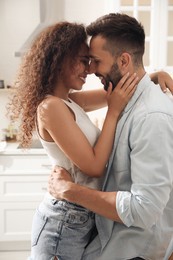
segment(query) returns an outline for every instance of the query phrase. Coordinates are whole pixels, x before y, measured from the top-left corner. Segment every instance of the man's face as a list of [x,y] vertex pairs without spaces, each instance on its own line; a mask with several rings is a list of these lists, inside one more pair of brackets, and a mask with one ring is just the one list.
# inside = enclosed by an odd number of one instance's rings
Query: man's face
[[90,71],[90,73],[95,73],[96,76],[100,78],[105,90],[107,90],[110,81],[113,85],[113,89],[117,84],[122,76],[118,66],[117,61],[115,61],[115,57],[107,50],[106,51],[104,47],[106,44],[106,40],[100,36],[96,36],[91,39],[90,44],[90,49],[89,53],[91,58]]

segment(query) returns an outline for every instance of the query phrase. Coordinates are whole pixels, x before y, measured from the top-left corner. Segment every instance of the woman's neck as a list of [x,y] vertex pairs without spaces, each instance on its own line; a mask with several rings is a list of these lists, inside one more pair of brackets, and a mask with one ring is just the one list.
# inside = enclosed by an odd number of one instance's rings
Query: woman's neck
[[58,84],[54,90],[53,96],[54,95],[62,99],[67,100],[69,99],[69,89],[64,86],[63,86],[59,84]]

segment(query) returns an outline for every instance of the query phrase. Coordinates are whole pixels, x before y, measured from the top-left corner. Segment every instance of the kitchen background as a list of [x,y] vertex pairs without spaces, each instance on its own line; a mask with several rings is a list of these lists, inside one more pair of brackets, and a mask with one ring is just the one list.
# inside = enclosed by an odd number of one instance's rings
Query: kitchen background
[[[27,0],[0,0],[0,109],[1,113],[0,124],[0,140],[2,140],[4,135],[3,129],[7,129],[9,126],[9,122],[6,117],[6,105],[10,91],[8,87],[12,85],[23,53],[36,33],[45,26],[57,21],[61,20],[76,21],[88,24],[99,16],[109,12],[121,11],[134,16],[143,23],[146,33],[146,51],[144,59],[145,65],[148,72],[160,69],[173,73],[173,14],[173,0],[86,0]],[[100,82],[93,76],[89,76],[84,88],[91,88],[101,86]],[[104,118],[105,109],[90,114],[95,122],[99,116],[100,123]],[[5,90],[1,88],[4,83]]]
[[[6,114],[6,106],[11,90],[12,85],[21,60],[21,56],[25,51],[31,40],[42,28],[57,21],[64,20],[81,22],[87,25],[101,15],[111,12],[124,12],[137,18],[144,26],[146,34],[146,50],[144,60],[146,70],[150,72],[163,69],[173,75],[173,0],[0,0],[0,112],[0,141],[4,140],[4,128],[6,131],[13,131],[18,125],[10,126]],[[30,233],[32,217],[35,208],[45,192],[46,188],[47,177],[50,171],[49,167],[49,163],[43,149],[32,149],[27,153],[22,153],[14,143],[6,146],[11,148],[2,151],[0,146],[0,260],[10,260],[13,256],[13,260],[24,260],[29,253],[30,243]],[[89,114],[95,123],[101,126],[106,110],[102,109]],[[100,82],[94,75],[90,75],[83,89],[102,87]]]
[[[75,0],[49,0],[51,1],[43,0],[0,0],[0,80],[4,82],[5,90],[1,88],[2,83],[0,86],[0,109],[1,113],[0,126],[0,140],[2,139],[4,134],[2,129],[9,127],[9,123],[6,117],[6,105],[10,91],[8,87],[12,85],[14,79],[20,62],[22,53],[25,49],[25,44],[28,45],[30,41],[39,30],[48,25],[54,22],[62,20],[81,22],[86,24],[107,12],[108,12],[109,6],[108,2],[103,0],[97,1],[89,0],[85,1]],[[90,85],[95,86],[95,82],[99,82],[97,79],[93,79]]]

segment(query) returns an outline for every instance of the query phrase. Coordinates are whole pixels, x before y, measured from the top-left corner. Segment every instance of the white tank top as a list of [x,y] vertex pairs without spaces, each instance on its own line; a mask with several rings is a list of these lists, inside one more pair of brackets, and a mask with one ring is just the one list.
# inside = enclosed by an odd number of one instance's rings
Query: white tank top
[[[99,189],[101,188],[102,178],[94,178],[90,177],[85,174],[82,173],[80,169],[71,162],[64,153],[58,146],[55,142],[49,142],[44,140],[39,136],[41,142],[50,159],[53,166],[58,165],[65,168],[68,172],[69,171],[75,183],[76,183],[95,189]],[[76,123],[84,134],[88,140],[92,147],[93,146],[94,146],[97,140],[100,133],[100,131],[92,122],[89,118],[88,116],[82,108],[73,101],[70,98],[69,101],[67,101],[63,100],[68,107],[72,110],[75,116],[75,119]],[[70,128],[69,130],[69,135],[70,133]]]

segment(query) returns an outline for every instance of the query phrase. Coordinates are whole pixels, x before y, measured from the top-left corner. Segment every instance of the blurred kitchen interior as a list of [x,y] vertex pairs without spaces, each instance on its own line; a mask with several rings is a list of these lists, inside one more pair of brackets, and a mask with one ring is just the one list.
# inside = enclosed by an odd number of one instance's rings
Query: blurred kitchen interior
[[[0,108],[1,113],[0,134],[0,141],[4,134],[2,129],[8,130],[9,123],[5,115],[6,110],[5,108],[8,98],[10,92],[7,88],[12,86],[21,58],[21,56],[35,35],[44,27],[57,21],[64,20],[81,22],[86,25],[101,15],[111,12],[123,12],[136,17],[144,26],[146,34],[146,48],[144,60],[146,68],[148,72],[162,69],[172,74],[173,72],[173,13],[173,0],[86,0],[4,0],[0,0]],[[84,88],[102,87],[100,81],[94,76],[89,76]],[[90,115],[95,122],[97,123],[103,119],[105,110],[103,109]],[[5,86],[5,90],[1,88]],[[96,121],[99,116],[98,122]]]
[[[63,20],[88,24],[100,16],[110,12],[122,12],[128,14],[137,18],[144,26],[146,34],[146,49],[144,59],[144,64],[147,71],[152,72],[156,70],[163,70],[168,72],[173,76],[173,0],[0,0],[0,109],[1,113],[0,118],[0,141],[4,140],[4,134],[13,133],[17,130],[17,124],[12,126],[6,117],[6,106],[13,82],[21,60],[21,56],[26,50],[34,36],[44,27],[55,22]],[[15,156],[7,153],[3,157],[7,159],[6,163],[9,167],[9,160],[14,165],[13,169],[7,167],[8,177],[5,171],[5,166],[0,165],[1,176],[5,186],[0,182],[1,207],[0,216],[0,259],[5,260],[24,260],[29,253],[25,251],[30,248],[30,230],[33,212],[37,203],[34,199],[39,198],[46,191],[42,188],[40,182],[46,183],[47,179],[46,175],[41,177],[44,179],[40,181],[40,172],[43,176],[43,167],[46,166],[43,151],[34,151],[32,155],[34,169],[39,162],[37,176],[34,172],[27,176],[22,176],[19,163],[19,155],[21,154],[18,150]],[[106,109],[102,109],[89,114],[92,120],[99,126],[101,126],[105,113]],[[90,75],[83,89],[90,89],[102,86],[99,80],[94,75]],[[31,186],[40,192],[38,196],[30,191]],[[23,247],[21,240],[27,242],[27,246]],[[24,161],[23,163],[26,168],[31,166]],[[10,251],[10,244],[12,249],[19,250],[19,252]],[[4,195],[2,190],[6,191],[8,196]],[[18,217],[18,223],[15,218],[12,214]],[[38,163],[37,155],[41,159]],[[47,176],[50,170],[47,168]],[[24,184],[28,185],[26,190]],[[20,218],[24,219],[23,224]],[[42,159],[44,162],[41,166]],[[4,154],[0,154],[1,158]],[[4,229],[2,225],[6,225]],[[4,248],[8,248],[7,252]]]

